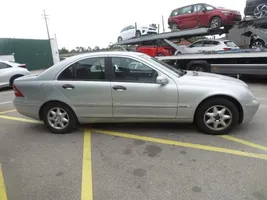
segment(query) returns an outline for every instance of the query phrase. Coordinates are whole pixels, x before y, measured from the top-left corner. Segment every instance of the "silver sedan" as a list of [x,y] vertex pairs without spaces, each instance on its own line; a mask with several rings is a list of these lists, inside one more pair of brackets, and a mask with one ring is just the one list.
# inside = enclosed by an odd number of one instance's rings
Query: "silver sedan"
[[18,112],[26,116],[43,121],[50,131],[54,133],[67,133],[73,131],[78,123],[143,122],[179,122],[194,123],[201,132],[209,134],[227,134],[235,125],[250,122],[261,104],[255,98],[247,85],[243,81],[230,77],[208,73],[179,70],[145,54],[132,52],[98,52],[73,56],[58,63],[38,75],[30,75],[19,78],[14,81],[15,98],[13,102]]

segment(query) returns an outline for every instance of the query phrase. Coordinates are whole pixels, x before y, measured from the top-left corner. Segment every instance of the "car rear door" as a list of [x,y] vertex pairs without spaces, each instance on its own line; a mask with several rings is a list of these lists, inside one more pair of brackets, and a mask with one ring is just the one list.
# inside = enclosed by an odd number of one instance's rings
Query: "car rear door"
[[138,59],[125,56],[115,56],[110,58],[112,64],[118,66],[117,70],[114,70],[111,82],[111,87],[113,102],[113,116],[117,118],[128,118],[151,119],[151,118],[156,119],[158,118],[163,119],[173,119],[177,116],[178,96],[178,91],[176,83],[170,78],[168,84],[163,86],[156,83],[157,76],[163,73],[153,69],[153,67],[146,64]]
[[85,121],[88,118],[99,118],[112,117],[112,102],[110,82],[108,79],[106,64],[106,56],[101,56],[99,57],[94,57],[84,58],[76,62],[65,69],[58,77],[56,81],[54,81],[54,86],[59,93],[56,95],[58,95],[65,99],[71,104],[72,104],[77,114],[77,117]]
[[194,13],[193,10],[193,6],[191,5],[189,6],[188,6],[181,8],[178,17],[178,28],[181,29],[185,29],[196,28],[198,24],[197,19],[197,13]]

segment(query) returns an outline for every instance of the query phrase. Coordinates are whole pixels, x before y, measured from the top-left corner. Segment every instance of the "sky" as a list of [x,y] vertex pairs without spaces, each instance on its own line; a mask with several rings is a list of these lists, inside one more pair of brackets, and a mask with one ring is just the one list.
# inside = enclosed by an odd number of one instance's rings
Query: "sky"
[[147,25],[153,23],[160,24],[160,31],[162,31],[162,15],[164,19],[165,30],[169,31],[167,23],[168,18],[172,10],[179,7],[191,4],[204,2],[208,4],[238,10],[243,14],[246,0],[204,0],[206,1],[192,0],[183,1],[175,0],[135,0],[133,1],[127,0],[56,0],[3,0],[1,3],[1,13],[0,11],[1,27],[0,38],[20,38],[43,39],[48,39],[45,22],[42,16],[44,8],[49,16],[48,23],[50,37],[56,37],[59,48],[65,47],[69,49],[72,49],[78,46],[94,48],[96,46],[103,48],[112,43],[116,42],[120,32],[125,26],[132,25],[136,22],[138,26]]

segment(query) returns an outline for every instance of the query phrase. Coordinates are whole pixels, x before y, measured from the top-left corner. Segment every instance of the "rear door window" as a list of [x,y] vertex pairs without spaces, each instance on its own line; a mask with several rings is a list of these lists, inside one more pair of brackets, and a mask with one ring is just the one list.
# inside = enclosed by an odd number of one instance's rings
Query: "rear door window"
[[206,40],[208,41],[204,41],[203,46],[204,47],[210,47],[215,46],[221,44],[217,41],[212,41]]
[[239,47],[232,41],[225,41],[224,44],[229,47]]

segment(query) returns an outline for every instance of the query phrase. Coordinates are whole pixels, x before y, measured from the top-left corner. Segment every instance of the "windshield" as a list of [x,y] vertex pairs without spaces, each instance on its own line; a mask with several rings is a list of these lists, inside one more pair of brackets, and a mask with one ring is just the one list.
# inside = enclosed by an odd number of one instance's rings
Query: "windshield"
[[173,67],[170,65],[166,63],[155,58],[150,58],[155,64],[161,67],[164,67],[168,69],[169,71],[170,69],[172,73],[173,72],[177,75],[182,76],[186,73],[184,71],[178,68],[178,69]]

